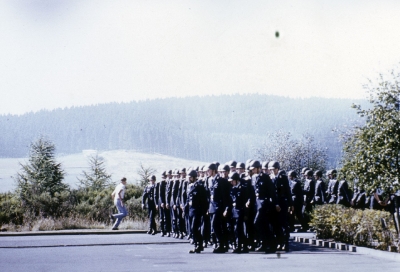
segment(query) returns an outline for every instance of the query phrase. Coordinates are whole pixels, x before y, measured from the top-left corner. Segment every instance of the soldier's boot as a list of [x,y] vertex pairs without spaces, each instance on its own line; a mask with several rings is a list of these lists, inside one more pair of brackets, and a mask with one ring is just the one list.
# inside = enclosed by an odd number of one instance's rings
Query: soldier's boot
[[224,247],[219,244],[216,244],[216,247],[213,251],[213,253],[225,253],[225,251]]
[[232,252],[233,253],[241,253],[241,247],[236,244],[234,244],[233,248],[234,246],[234,248]]

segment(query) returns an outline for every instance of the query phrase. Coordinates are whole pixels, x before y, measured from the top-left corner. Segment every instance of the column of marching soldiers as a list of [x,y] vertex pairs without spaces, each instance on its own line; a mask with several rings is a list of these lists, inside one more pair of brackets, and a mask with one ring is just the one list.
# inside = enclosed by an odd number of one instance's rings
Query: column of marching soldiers
[[289,242],[290,232],[294,230],[295,217],[302,227],[296,231],[301,232],[308,230],[309,214],[315,205],[330,203],[344,204],[352,202],[349,197],[347,181],[336,181],[336,170],[330,170],[326,173],[330,181],[326,191],[322,177],[322,171],[313,171],[307,168],[302,169],[301,177],[294,171],[286,172],[280,169],[280,163],[275,161],[261,163],[256,160],[249,160],[245,163],[231,161],[223,165],[216,162],[201,167],[166,171],[161,174],[162,179],[156,183],[156,177],[152,176],[149,183],[144,190],[142,201],[142,208],[146,204],[149,214],[149,234],[155,235],[157,231],[155,218],[158,213],[161,232],[161,236],[173,237],[182,239],[186,237],[194,247],[189,253],[199,253],[209,246],[213,246],[212,253],[225,253],[231,249],[233,253],[247,253],[251,251],[270,253],[278,251],[289,251]]

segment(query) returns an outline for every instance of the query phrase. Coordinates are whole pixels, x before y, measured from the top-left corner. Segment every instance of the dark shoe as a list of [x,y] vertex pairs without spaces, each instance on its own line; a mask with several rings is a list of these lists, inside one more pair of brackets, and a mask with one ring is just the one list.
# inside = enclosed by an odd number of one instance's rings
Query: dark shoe
[[150,231],[147,231],[147,234],[152,234],[152,230],[148,230]]
[[180,234],[179,238],[182,239],[184,238],[184,234],[182,234],[184,233]]
[[196,248],[195,248],[191,250],[189,250],[189,254],[190,252],[191,254],[196,253]]
[[162,232],[161,237],[164,237],[165,235],[165,233],[163,233]]
[[245,246],[242,250],[242,253],[249,253],[249,249],[246,247]]
[[195,248],[195,252],[198,253],[200,253],[205,249],[199,246]]
[[257,248],[256,247],[255,252],[263,252],[267,249],[263,246],[261,246]]
[[170,232],[167,232],[167,235],[165,236],[170,237],[171,236]]
[[225,249],[224,248],[220,246],[220,247],[215,248],[213,251],[213,253],[225,253]]
[[241,253],[242,252],[240,248],[237,248],[233,250],[232,253]]
[[112,230],[119,230],[117,229],[119,228],[116,227],[112,228]]
[[157,233],[154,229],[153,232],[150,234],[153,235],[157,234]]
[[207,248],[207,246],[208,246],[206,242],[203,243],[203,248]]

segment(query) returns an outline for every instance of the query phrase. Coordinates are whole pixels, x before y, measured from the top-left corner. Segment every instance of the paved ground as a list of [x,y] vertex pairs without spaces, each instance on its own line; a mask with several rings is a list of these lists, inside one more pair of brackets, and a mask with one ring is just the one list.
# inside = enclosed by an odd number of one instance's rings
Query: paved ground
[[[254,253],[246,254],[211,254],[212,248],[206,248],[202,254],[187,254],[192,247],[186,240],[181,240],[144,234],[112,234],[110,235],[68,235],[34,236],[0,237],[0,271],[139,271],[280,271],[305,271],[309,272],[318,271],[386,271],[400,271],[400,263],[377,258],[365,255],[291,242],[292,251],[283,255]],[[309,237],[313,234],[304,234]]]

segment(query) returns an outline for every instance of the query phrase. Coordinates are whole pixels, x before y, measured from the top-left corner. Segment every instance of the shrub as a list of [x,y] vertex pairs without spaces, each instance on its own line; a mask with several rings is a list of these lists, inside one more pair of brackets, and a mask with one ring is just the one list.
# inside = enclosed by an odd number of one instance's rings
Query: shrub
[[351,208],[347,208],[341,205],[323,205],[321,206],[316,206],[312,212],[310,226],[315,228],[318,238],[327,239],[332,239],[339,241],[356,245],[374,247],[383,249],[387,249],[388,246],[395,244],[396,231],[390,213],[384,211],[372,210],[356,210]]

